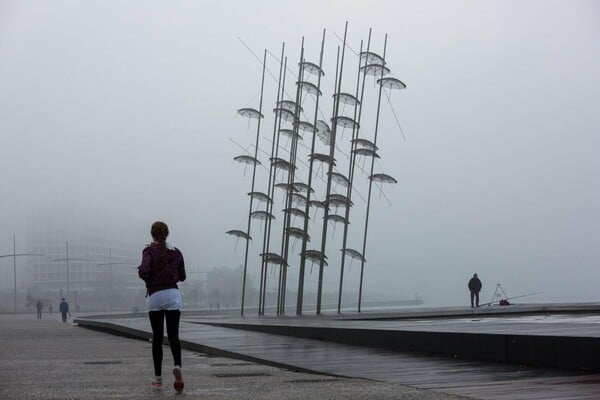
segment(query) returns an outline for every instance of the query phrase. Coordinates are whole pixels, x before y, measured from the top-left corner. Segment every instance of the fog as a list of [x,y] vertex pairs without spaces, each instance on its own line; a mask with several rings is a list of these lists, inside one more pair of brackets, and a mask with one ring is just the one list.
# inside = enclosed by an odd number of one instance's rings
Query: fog
[[[115,236],[134,236],[139,244],[132,253],[140,254],[155,219],[169,223],[172,242],[182,250],[190,269],[207,271],[217,266],[236,267],[243,263],[243,244],[225,235],[225,230],[238,229],[247,214],[251,172],[231,160],[243,152],[232,140],[251,151],[255,126],[236,114],[238,107],[258,107],[261,65],[240,40],[261,57],[264,48],[278,56],[285,41],[290,65],[297,66],[301,38],[305,36],[306,60],[317,62],[323,28],[327,29],[325,45],[326,98],[331,96],[336,52],[347,20],[349,24],[348,45],[356,52],[372,26],[374,51],[382,53],[384,36],[388,34],[386,59],[394,76],[408,85],[391,99],[407,140],[404,140],[387,103],[382,104],[380,167],[399,181],[383,188],[391,206],[374,191],[365,269],[365,297],[412,298],[417,291],[428,305],[468,304],[466,282],[477,271],[483,283],[482,301],[490,297],[497,282],[511,295],[541,292],[525,301],[597,301],[600,278],[600,5],[593,1],[372,1],[245,1],[229,2],[63,1],[45,2],[0,0],[0,254],[12,253],[12,236],[16,234],[17,252],[24,252],[29,223],[45,213],[75,225],[81,215],[92,215]],[[277,83],[268,75],[265,82],[265,132],[270,132]],[[0,259],[0,291],[12,291],[12,260]],[[337,291],[338,263],[326,273],[325,291]],[[345,292],[357,291],[358,262],[349,269]],[[270,55],[266,65],[276,76],[279,65]],[[297,267],[289,271],[290,288],[297,278]],[[260,224],[254,222],[252,234],[259,237]],[[250,267],[250,275],[257,280],[257,267]],[[339,253],[337,241],[328,251]],[[316,267],[307,284],[314,285]]]

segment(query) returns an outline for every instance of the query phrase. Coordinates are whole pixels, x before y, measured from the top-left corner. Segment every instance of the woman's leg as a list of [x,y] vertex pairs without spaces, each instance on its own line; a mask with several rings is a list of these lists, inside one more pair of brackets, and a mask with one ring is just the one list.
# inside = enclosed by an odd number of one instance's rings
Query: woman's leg
[[153,333],[152,352],[155,375],[157,376],[161,376],[162,368],[162,361],[163,355],[162,348],[164,333],[164,315],[165,311],[149,311],[149,317]]
[[167,333],[170,346],[174,361],[174,366],[181,366],[181,347],[178,334],[179,328],[180,314],[180,310],[165,310],[166,317]]

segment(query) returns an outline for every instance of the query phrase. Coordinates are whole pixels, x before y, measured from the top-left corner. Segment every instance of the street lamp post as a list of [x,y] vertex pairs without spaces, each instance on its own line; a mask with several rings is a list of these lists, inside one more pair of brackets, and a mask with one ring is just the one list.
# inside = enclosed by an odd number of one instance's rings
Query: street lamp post
[[21,256],[43,256],[43,254],[31,253],[22,253],[16,254],[16,244],[15,235],[13,235],[13,250],[12,254],[0,255],[0,258],[13,257],[13,274],[14,296],[14,313],[17,313],[17,289],[16,280],[17,282],[16,275],[16,257]]

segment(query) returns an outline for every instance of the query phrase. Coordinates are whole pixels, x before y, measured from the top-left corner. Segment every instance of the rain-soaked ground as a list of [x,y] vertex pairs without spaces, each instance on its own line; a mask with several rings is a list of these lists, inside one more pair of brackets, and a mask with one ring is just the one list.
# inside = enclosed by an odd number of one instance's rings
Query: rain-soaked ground
[[193,399],[356,399],[458,400],[462,397],[397,384],[361,379],[352,379],[305,373],[229,358],[212,356],[205,353],[186,350],[182,353],[184,375],[186,386],[182,395],[174,394],[169,366],[173,363],[168,348],[164,348],[163,374],[165,385],[161,390],[152,389],[150,385],[152,375],[151,346],[148,342],[99,332],[60,322],[58,315],[43,315],[43,320],[37,320],[34,314],[26,315],[0,315],[0,359],[2,363],[0,370],[0,400],[15,400],[158,399],[170,398]]
[[[550,368],[536,368],[524,365],[465,360],[394,351],[366,346],[355,346],[342,343],[237,329],[233,329],[225,324],[269,325],[291,327],[367,327],[371,330],[390,329],[411,329],[418,331],[426,330],[444,332],[453,331],[466,333],[511,330],[532,331],[542,335],[583,334],[581,330],[585,328],[598,337],[593,341],[597,347],[599,334],[598,313],[579,314],[509,315],[499,316],[476,312],[467,317],[395,320],[344,321],[333,318],[241,318],[232,316],[204,318],[200,315],[185,315],[181,327],[181,335],[186,346],[236,358],[289,368],[335,375],[383,381],[482,399],[598,399],[600,395],[600,375],[584,371]],[[112,331],[143,337],[149,336],[149,325],[145,317],[81,320],[85,324],[101,326]]]

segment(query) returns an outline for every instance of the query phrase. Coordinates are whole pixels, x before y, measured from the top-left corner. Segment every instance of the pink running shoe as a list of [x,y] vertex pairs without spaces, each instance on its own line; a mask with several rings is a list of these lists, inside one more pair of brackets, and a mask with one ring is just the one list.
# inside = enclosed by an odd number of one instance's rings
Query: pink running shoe
[[163,387],[162,378],[160,377],[154,377],[152,381],[152,387],[155,388],[161,388]]
[[181,392],[184,388],[184,383],[182,374],[181,367],[177,366],[173,369],[173,374],[175,378],[174,385],[173,383],[174,388],[177,392]]

